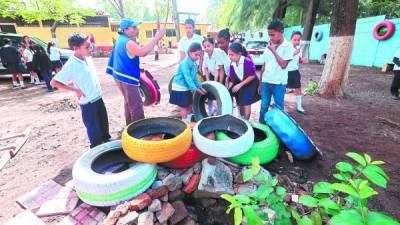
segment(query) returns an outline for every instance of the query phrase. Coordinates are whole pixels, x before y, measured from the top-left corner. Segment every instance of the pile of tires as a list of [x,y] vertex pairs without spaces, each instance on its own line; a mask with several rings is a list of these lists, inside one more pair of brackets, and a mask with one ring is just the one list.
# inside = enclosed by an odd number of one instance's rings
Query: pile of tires
[[157,82],[150,73],[146,70],[141,69],[140,84],[139,89],[143,102],[144,106],[148,106],[152,105],[157,104],[160,102],[161,95],[160,92],[160,88]]
[[[252,165],[252,158],[258,157],[260,161],[260,164],[265,164],[270,162],[277,157],[278,152],[279,148],[279,140],[269,127],[266,125],[249,121],[250,124],[254,132],[254,142],[250,149],[246,152],[238,156],[233,157],[229,158],[229,161],[236,163],[240,165]],[[216,140],[230,140],[238,137],[231,133],[226,133],[219,131],[216,134]]]
[[233,105],[231,96],[228,90],[225,86],[218,82],[214,81],[207,81],[202,83],[202,87],[207,91],[207,95],[202,95],[196,92],[194,95],[193,104],[193,109],[196,122],[204,118],[209,117],[206,109],[206,101],[209,99],[216,101],[217,105],[215,112],[216,115],[231,115],[233,110]]
[[115,205],[123,201],[128,200],[142,193],[151,186],[155,179],[157,174],[157,170],[155,165],[137,162],[127,157],[123,151],[121,141],[117,140],[106,143],[95,147],[84,153],[75,163],[73,167],[72,174],[76,192],[81,200],[90,205],[102,207]]
[[[152,118],[140,120],[132,123],[125,128],[122,134],[122,143],[123,149],[127,156],[139,162],[152,163],[161,163],[168,162],[177,158],[182,155],[188,150],[192,143],[192,133],[188,125],[182,121],[177,119],[162,117],[157,118]],[[144,140],[143,138],[150,135],[155,135],[157,134],[165,134],[164,139],[159,141]]]
[[[253,144],[254,140],[254,132],[249,123],[230,115],[225,115],[223,116],[216,116],[205,118],[196,123],[193,129],[193,140],[195,145],[199,150],[208,155],[216,157],[220,157],[225,158],[234,157],[242,154],[246,152],[250,149]],[[237,138],[228,140],[222,140],[218,141],[207,138],[207,134],[216,132],[221,131],[230,132],[237,136]]]
[[274,107],[265,114],[265,120],[279,138],[286,146],[297,159],[308,159],[312,157],[318,149],[312,141],[304,131],[300,127],[290,116],[280,109],[276,107]]

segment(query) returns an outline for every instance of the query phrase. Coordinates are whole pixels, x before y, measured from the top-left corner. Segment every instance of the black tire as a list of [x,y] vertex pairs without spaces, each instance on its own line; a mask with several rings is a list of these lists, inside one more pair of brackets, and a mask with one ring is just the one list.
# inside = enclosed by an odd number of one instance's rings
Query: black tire
[[152,98],[151,94],[146,85],[142,82],[140,82],[139,91],[140,91],[140,95],[141,95],[144,106],[148,106],[152,104]]

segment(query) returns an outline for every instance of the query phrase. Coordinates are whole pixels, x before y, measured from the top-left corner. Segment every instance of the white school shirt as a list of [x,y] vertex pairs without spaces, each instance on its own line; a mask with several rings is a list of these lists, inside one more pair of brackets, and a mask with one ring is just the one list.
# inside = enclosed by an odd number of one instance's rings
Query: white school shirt
[[[398,50],[395,55],[394,57],[399,58],[400,60],[400,50]],[[396,70],[396,71],[400,70],[400,67],[399,66],[395,64],[394,67],[393,71],[394,70]]]
[[[297,55],[293,55],[293,58],[289,63],[287,67],[288,69],[288,71],[294,71],[299,70],[300,59],[302,56],[301,50]],[[294,50],[296,50],[295,48]]]
[[100,98],[101,98],[102,94],[100,83],[97,77],[95,68],[92,57],[86,57],[83,61],[75,56],[71,56],[62,68],[60,72],[55,75],[54,79],[60,83],[67,84],[72,81],[75,88],[79,88],[84,94],[79,100],[79,104],[84,105]]
[[235,62],[231,62],[233,63],[231,64],[234,70],[236,75],[240,81],[243,81],[244,73],[244,63],[245,57],[243,56],[241,56],[237,65]]
[[[216,55],[217,62],[217,66],[221,66],[222,65],[224,67],[225,73],[228,77],[229,76],[231,61],[227,53],[223,50],[218,48],[214,50]],[[216,50],[218,51],[215,51]]]
[[[262,56],[262,58],[265,64],[265,71],[263,74],[262,78],[262,82],[266,82],[267,83],[285,85],[287,84],[288,76],[288,68],[287,66],[284,70],[280,67],[271,51],[267,48],[266,48]],[[294,49],[291,43],[286,40],[284,40],[282,44],[278,46],[276,50],[277,54],[284,60],[291,60],[293,59],[293,55]]]
[[185,36],[179,41],[178,46],[178,50],[184,52],[186,56],[190,45],[195,42],[200,44],[201,46],[204,38],[197,34],[193,34],[193,36],[190,40],[187,36]]
[[203,72],[204,70],[204,68],[208,68],[209,73],[214,74],[212,75],[217,76],[218,66],[217,64],[218,50],[221,50],[217,48],[214,48],[213,52],[211,56],[211,57],[207,54],[209,53],[204,53]]
[[53,46],[51,47],[50,48],[50,52],[49,57],[51,61],[56,61],[60,60],[60,53],[59,49]]
[[32,62],[33,60],[33,55],[32,51],[27,48],[23,51],[23,56],[27,58],[27,62]]

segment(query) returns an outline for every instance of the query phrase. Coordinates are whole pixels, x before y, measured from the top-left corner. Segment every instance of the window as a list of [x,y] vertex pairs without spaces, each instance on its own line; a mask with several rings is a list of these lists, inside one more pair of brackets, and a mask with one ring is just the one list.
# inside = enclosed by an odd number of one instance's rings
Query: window
[[174,29],[167,29],[166,32],[166,36],[169,37],[176,37],[176,30]]
[[199,29],[195,29],[195,33],[199,35],[201,35],[201,30]]
[[153,32],[151,31],[146,31],[146,38],[152,38],[153,36]]

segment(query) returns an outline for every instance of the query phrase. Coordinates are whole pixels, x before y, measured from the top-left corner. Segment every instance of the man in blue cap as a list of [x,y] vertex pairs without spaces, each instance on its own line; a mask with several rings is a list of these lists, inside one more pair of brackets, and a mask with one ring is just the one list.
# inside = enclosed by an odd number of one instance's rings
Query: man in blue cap
[[121,20],[119,29],[118,31],[119,35],[114,45],[107,67],[106,73],[112,75],[124,97],[125,117],[127,125],[137,120],[144,118],[143,103],[139,92],[140,64],[139,57],[145,56],[152,51],[154,47],[165,34],[165,29],[158,30],[151,42],[142,47],[138,45],[135,41],[139,34],[138,26],[142,23],[126,18]]

